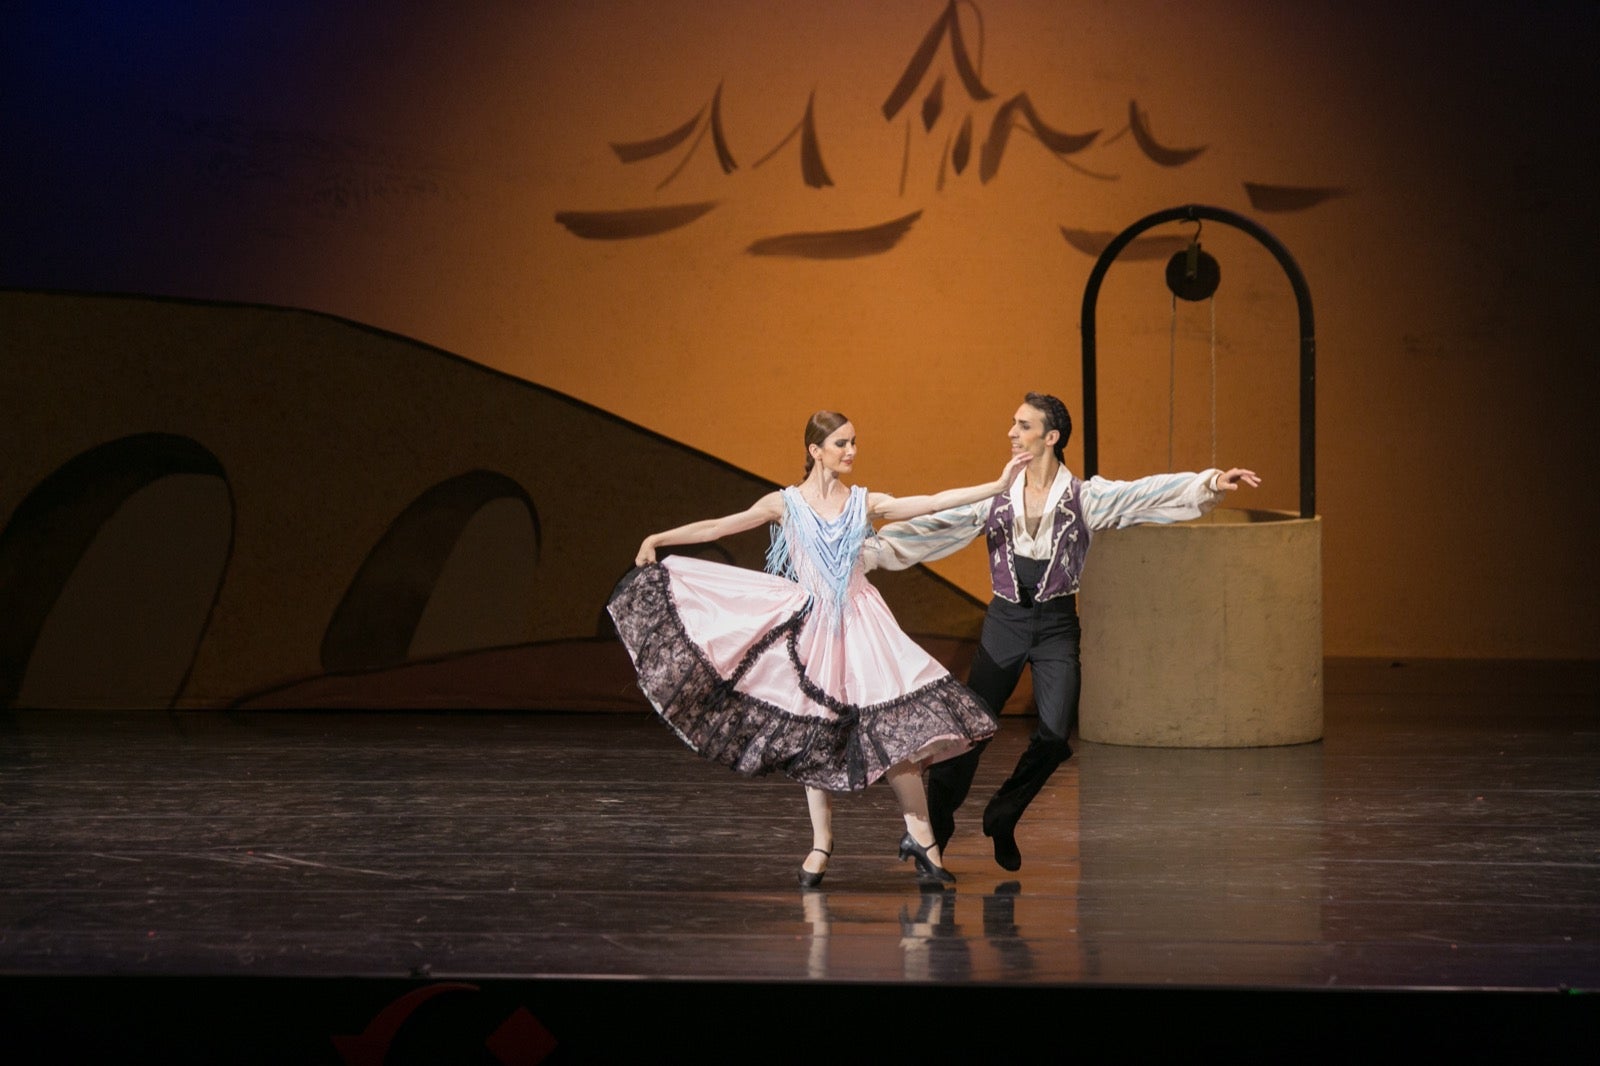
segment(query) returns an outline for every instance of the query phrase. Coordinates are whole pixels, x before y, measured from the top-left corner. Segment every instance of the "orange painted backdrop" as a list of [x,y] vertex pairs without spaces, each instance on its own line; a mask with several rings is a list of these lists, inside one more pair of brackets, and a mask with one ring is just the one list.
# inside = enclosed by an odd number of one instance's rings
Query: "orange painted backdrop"
[[[143,293],[309,307],[397,332],[587,401],[770,479],[799,475],[799,425],[815,407],[845,409],[862,433],[861,480],[899,494],[988,479],[1004,460],[1003,430],[1023,390],[1042,387],[1080,408],[1079,305],[1092,262],[1062,231],[1109,235],[1152,211],[1193,201],[1249,214],[1287,244],[1308,277],[1318,315],[1319,512],[1325,517],[1325,648],[1330,655],[1592,658],[1600,647],[1594,447],[1585,424],[1598,398],[1590,286],[1595,138],[1573,117],[1594,94],[1594,5],[1359,3],[1173,2],[812,2],[583,2],[338,6],[288,2],[245,13],[186,3],[88,14],[35,3],[6,18],[4,124],[8,155],[0,280],[7,287]],[[1160,259],[1117,263],[1100,300],[1101,472],[1113,476],[1240,463],[1265,475],[1257,506],[1296,508],[1296,319],[1287,281],[1255,243],[1216,225],[1200,235],[1223,269],[1216,302],[1171,306]],[[873,227],[920,212],[896,244],[875,254],[823,259],[751,254],[768,237]],[[583,238],[557,218],[712,201],[698,221],[648,238]],[[1023,92],[1051,130],[1099,135],[1079,151],[1055,154],[1019,124],[986,181],[978,155],[999,108]],[[988,100],[962,84],[948,32],[904,108],[886,118],[885,104],[922,40],[950,10]],[[1245,182],[1324,191],[1303,211],[1258,209]],[[1182,166],[1161,166],[1128,129],[1133,104],[1160,145],[1204,149]],[[986,595],[982,556],[975,548],[935,567],[975,594]],[[663,136],[700,117],[682,144],[626,163],[612,146]],[[809,106],[814,147],[832,185],[805,183],[799,134]],[[975,123],[972,158],[957,174],[953,146],[967,117]],[[551,437],[553,461],[591,443]]]

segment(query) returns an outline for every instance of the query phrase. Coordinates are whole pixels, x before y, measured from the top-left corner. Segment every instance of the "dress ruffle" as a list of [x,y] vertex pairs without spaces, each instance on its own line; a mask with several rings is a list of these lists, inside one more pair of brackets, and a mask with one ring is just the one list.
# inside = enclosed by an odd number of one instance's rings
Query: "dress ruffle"
[[[932,762],[959,754],[995,732],[995,722],[978,698],[946,672],[911,691],[865,707],[847,703],[822,690],[808,678],[797,648],[810,608],[806,605],[764,629],[729,674],[719,670],[688,630],[674,600],[671,573],[659,563],[633,570],[607,604],[639,675],[639,685],[662,718],[695,752],[745,775],[758,776],[777,771],[803,783],[831,791],[859,790],[876,781],[889,767],[909,759]],[[794,707],[785,707],[740,688],[740,682],[759,657],[785,648],[793,671]]]

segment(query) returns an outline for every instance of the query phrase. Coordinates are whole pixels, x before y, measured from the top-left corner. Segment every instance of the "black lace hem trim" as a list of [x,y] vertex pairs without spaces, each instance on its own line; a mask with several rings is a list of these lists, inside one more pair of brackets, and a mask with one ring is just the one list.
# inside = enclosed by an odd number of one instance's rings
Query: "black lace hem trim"
[[[799,611],[763,635],[749,650],[728,679],[721,676],[700,647],[690,637],[673,601],[667,569],[654,563],[634,571],[614,593],[608,608],[638,670],[640,687],[667,725],[694,751],[750,777],[779,772],[806,784],[836,792],[863,789],[895,764],[942,747],[944,758],[994,734],[995,724],[984,704],[950,675],[892,700],[866,706],[849,705],[830,695],[805,676],[797,641],[808,611]],[[784,639],[800,692],[829,711],[832,717],[795,714],[736,688],[761,653]]]

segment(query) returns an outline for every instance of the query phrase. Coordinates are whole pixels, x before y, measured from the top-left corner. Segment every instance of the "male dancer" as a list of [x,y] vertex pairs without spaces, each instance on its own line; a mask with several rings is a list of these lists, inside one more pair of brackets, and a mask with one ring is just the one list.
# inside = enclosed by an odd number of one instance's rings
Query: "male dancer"
[[[983,832],[992,839],[996,863],[1007,870],[1018,870],[1022,862],[1014,831],[1024,811],[1056,769],[1073,754],[1067,740],[1076,723],[1080,688],[1079,627],[1075,598],[1085,557],[1094,531],[1149,522],[1171,522],[1199,517],[1213,508],[1226,492],[1261,483],[1253,471],[1237,469],[1156,475],[1129,482],[1077,478],[1063,465],[1063,450],[1071,434],[1071,416],[1056,396],[1030,392],[1016,411],[1008,434],[1013,454],[1028,453],[1032,460],[1008,491],[989,500],[890,525],[879,531],[875,564],[897,570],[950,555],[984,532],[987,540],[993,592],[967,683],[997,717],[1016,687],[1024,664],[1031,666],[1039,724],[1015,768],[984,809]],[[954,831],[954,813],[968,794],[985,742],[958,757],[932,766],[927,774],[931,825],[942,851]]]

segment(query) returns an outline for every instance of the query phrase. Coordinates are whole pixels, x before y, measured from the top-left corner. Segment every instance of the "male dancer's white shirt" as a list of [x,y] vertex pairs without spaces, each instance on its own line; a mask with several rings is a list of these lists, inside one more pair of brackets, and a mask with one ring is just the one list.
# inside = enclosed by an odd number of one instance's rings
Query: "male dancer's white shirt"
[[[1226,493],[1215,487],[1220,469],[1210,468],[1204,471],[1160,474],[1129,481],[1108,480],[1097,476],[1081,482],[1080,506],[1090,532],[1148,523],[1169,523],[1199,518],[1214,508]],[[994,504],[992,498],[913,519],[889,524],[868,539],[862,550],[865,569],[900,570],[949,556],[975,539],[982,531]],[[1019,474],[1009,490],[1015,518],[1013,530],[1016,555],[1049,561],[1054,547],[1054,515],[1064,493],[1075,479],[1064,465],[1060,467],[1048,493],[1039,527],[1031,536],[1026,528],[1023,500],[1024,474]]]

